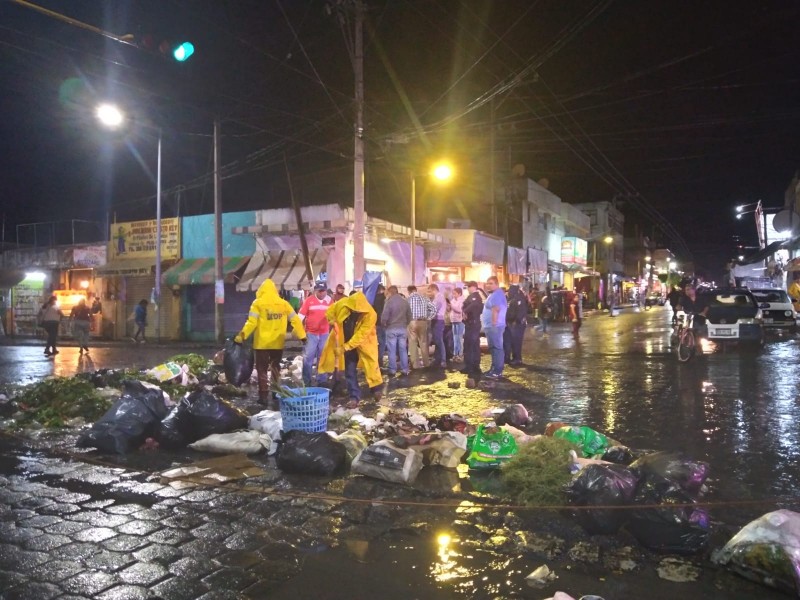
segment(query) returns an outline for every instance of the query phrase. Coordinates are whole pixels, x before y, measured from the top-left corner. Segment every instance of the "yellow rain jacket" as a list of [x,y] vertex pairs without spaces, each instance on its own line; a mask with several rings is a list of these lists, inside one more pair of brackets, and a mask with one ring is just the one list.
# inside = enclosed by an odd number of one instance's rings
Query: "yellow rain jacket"
[[[330,373],[337,369],[344,371],[344,351],[357,350],[359,358],[358,366],[364,370],[367,383],[371,388],[381,385],[383,381],[378,362],[378,344],[376,327],[377,321],[377,314],[363,293],[358,292],[350,296],[336,302],[327,309],[326,316],[329,322],[333,324],[330,334],[320,357],[318,369],[319,373]],[[351,338],[345,344],[343,324],[352,312],[363,313]],[[336,347],[344,350],[337,358],[336,354]]]
[[291,324],[298,339],[305,339],[306,335],[302,322],[290,304],[280,297],[273,281],[268,279],[262,283],[257,292],[255,301],[251,305],[248,318],[240,334],[242,339],[246,339],[255,331],[253,346],[255,350],[276,349],[283,349],[287,330],[287,321],[291,320]]
[[796,311],[800,311],[800,283],[798,280],[794,280],[790,285],[787,291],[788,294],[792,300],[793,306]]

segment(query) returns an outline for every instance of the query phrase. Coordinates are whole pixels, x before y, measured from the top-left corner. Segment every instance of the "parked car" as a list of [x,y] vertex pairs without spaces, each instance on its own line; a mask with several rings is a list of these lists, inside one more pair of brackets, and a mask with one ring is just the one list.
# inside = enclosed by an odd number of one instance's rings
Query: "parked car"
[[763,326],[767,329],[776,329],[783,330],[794,333],[798,330],[798,316],[786,291],[775,288],[759,288],[757,289],[750,289],[760,307],[763,317]]
[[745,342],[760,345],[764,342],[764,333],[762,321],[762,312],[757,301],[749,289],[741,288],[719,288],[701,291],[697,295],[698,303],[708,308],[704,324],[694,323],[701,336],[714,341],[732,341]]
[[653,306],[657,305],[660,306],[664,306],[665,302],[664,296],[657,292],[653,292],[646,297],[645,304],[647,306]]

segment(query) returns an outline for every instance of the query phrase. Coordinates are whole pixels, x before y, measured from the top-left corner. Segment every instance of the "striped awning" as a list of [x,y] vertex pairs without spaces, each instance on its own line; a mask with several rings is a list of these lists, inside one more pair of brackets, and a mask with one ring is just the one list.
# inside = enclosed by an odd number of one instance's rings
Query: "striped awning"
[[[162,283],[171,286],[192,285],[215,284],[215,258],[198,258],[196,259],[183,259],[179,261],[162,275]],[[223,278],[226,283],[234,283],[236,273],[248,263],[251,257],[224,257],[223,262]]]
[[[295,289],[298,285],[311,284],[307,277],[305,264],[302,253],[297,250],[268,253],[257,252],[252,258],[245,272],[237,286],[237,291],[257,291],[261,284],[267,279],[271,279],[278,288]],[[327,268],[328,252],[320,247],[310,251],[313,271],[315,277]]]

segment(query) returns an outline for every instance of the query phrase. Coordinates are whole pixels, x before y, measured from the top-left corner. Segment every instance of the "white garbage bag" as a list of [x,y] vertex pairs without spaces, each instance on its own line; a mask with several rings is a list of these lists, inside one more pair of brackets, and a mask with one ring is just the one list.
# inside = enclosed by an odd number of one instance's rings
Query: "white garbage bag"
[[277,442],[281,440],[282,422],[282,417],[279,411],[264,410],[250,417],[249,422],[249,428],[269,435],[272,440],[272,444],[269,449],[269,455],[273,455],[277,450],[278,445]]
[[252,454],[260,452],[265,449],[269,449],[272,444],[272,438],[267,434],[253,430],[219,434],[212,434],[187,446],[195,450],[209,452],[228,454],[239,453]]

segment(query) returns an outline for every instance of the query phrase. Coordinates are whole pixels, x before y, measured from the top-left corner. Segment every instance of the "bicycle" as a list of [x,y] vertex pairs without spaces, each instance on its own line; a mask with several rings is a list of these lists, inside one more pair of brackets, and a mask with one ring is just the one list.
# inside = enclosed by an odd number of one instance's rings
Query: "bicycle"
[[687,314],[683,319],[679,320],[679,324],[675,327],[679,329],[678,336],[678,341],[677,354],[679,362],[686,362],[694,356],[696,352],[697,340],[695,332],[693,328],[693,323],[694,319],[692,314]]

